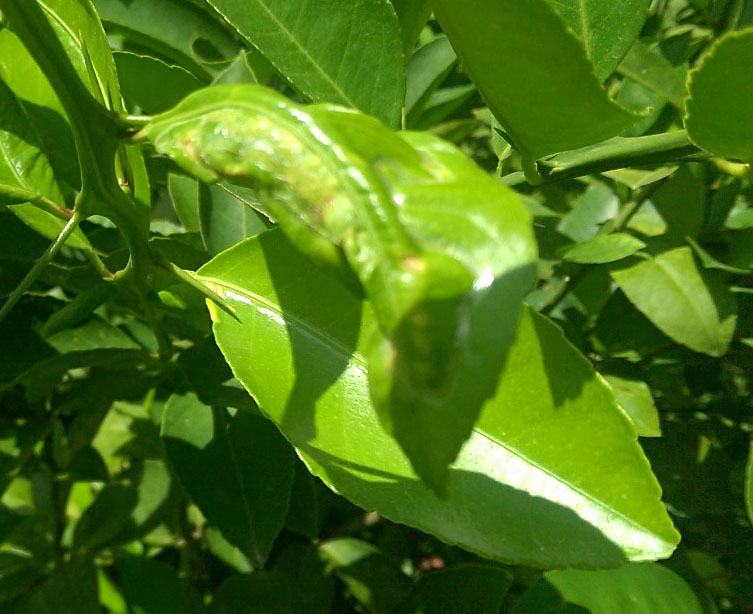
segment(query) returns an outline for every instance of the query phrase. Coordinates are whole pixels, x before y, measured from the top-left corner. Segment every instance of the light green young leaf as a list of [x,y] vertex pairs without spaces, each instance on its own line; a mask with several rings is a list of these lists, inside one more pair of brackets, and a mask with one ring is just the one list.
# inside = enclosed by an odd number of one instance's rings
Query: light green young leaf
[[[198,272],[220,290],[237,311],[237,320],[212,308],[215,337],[234,373],[294,445],[309,469],[331,488],[361,506],[490,558],[547,568],[565,566],[595,567],[616,565],[627,559],[642,560],[668,557],[679,539],[659,499],[660,492],[627,417],[619,410],[607,386],[550,321],[526,310],[493,399],[488,401],[472,435],[451,469],[446,499],[439,498],[422,483],[394,439],[385,431],[369,398],[364,350],[374,316],[368,303],[359,302],[343,285],[313,267],[276,231],[268,231],[222,253]],[[487,330],[490,335],[499,318]]]
[[629,268],[613,272],[612,276],[628,298],[654,325],[671,338],[695,351],[719,357],[725,353],[734,333],[737,319],[737,309],[735,299],[718,273],[699,270],[690,247],[682,247],[665,252],[652,259]]
[[[381,334],[375,334],[368,356],[371,367],[371,391],[383,420],[404,447],[420,475],[439,491],[444,488],[448,466],[469,434],[484,399],[492,393],[505,352],[513,338],[518,309],[534,277],[535,246],[530,216],[512,193],[498,184],[453,146],[426,135],[403,133],[399,136],[374,119],[338,106],[297,106],[273,91],[257,86],[226,86],[207,89],[191,96],[172,111],[156,118],[143,132],[160,152],[167,153],[188,171],[208,182],[229,178],[254,189],[255,206],[277,222],[296,247],[319,262],[331,265],[353,284],[353,272],[373,306]],[[481,322],[505,314],[492,342]],[[460,385],[466,371],[476,373],[476,388]],[[427,446],[427,428],[435,437]],[[352,271],[342,271],[345,262]]]
[[465,4],[454,0],[433,0],[432,5],[443,29],[455,48],[462,63],[518,151],[531,161],[549,154],[590,145],[617,135],[638,119],[611,101],[595,76],[581,44],[567,28],[547,0],[479,0],[470,11]]
[[310,101],[323,101],[346,105],[377,117],[392,127],[398,127],[405,90],[404,63],[399,24],[392,6],[388,0],[351,0],[346,11],[339,0],[318,0],[314,2],[300,2],[296,0],[207,0],[213,7],[290,82],[293,87]]
[[165,409],[162,424],[162,435],[170,461],[186,490],[207,519],[219,528],[227,540],[240,549],[257,566],[263,566],[275,540],[283,525],[288,508],[294,468],[294,453],[272,424],[260,417],[241,411],[232,416],[224,409],[207,407],[193,393],[171,396]]
[[[8,86],[0,79],[0,204],[12,205],[8,209],[27,225],[52,241],[58,237],[66,224],[66,220],[55,216],[51,211],[41,209],[29,203],[39,204],[44,200],[46,209],[63,211],[65,201],[51,165],[41,145],[41,141],[22,103]],[[77,228],[66,242],[68,246],[84,249],[91,249],[91,245],[81,230]]]
[[605,379],[614,392],[618,404],[628,414],[635,425],[639,436],[646,437],[661,437],[661,429],[659,417],[649,386],[643,381],[628,379],[612,375],[604,375]]
[[613,262],[629,257],[645,247],[645,243],[627,233],[613,233],[606,235],[599,235],[585,242],[577,244],[566,249],[562,255],[563,259],[572,262],[584,264],[601,264]]
[[637,37],[648,15],[650,0],[548,0],[560,15],[565,23],[580,39],[600,81],[604,81],[615,69]]
[[750,68],[753,64],[753,27],[735,32],[730,32],[715,42],[697,67],[690,72],[688,84],[689,93],[685,103],[685,125],[689,136],[696,145],[718,156],[734,158],[753,163],[753,106],[749,103],[753,96],[753,81],[750,77]]
[[618,612],[630,612],[630,614],[700,614],[704,611],[690,586],[678,575],[667,567],[653,563],[633,563],[614,570],[592,571],[565,570],[548,572],[545,576],[546,582],[554,586],[566,602],[581,606],[593,614],[614,614]]

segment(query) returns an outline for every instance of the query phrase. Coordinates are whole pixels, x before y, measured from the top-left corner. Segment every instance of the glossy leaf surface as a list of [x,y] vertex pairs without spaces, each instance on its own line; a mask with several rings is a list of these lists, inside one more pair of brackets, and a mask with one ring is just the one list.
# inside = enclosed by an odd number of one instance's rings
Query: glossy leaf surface
[[603,81],[613,72],[637,37],[648,15],[650,0],[549,0],[564,21],[580,39],[599,79]]
[[699,66],[689,74],[689,91],[685,109],[686,113],[685,124],[690,137],[696,145],[716,155],[739,159],[748,162],[753,162],[753,109],[749,102],[753,94],[753,83],[750,78],[749,68],[753,63],[753,27],[737,32],[730,33],[716,42],[703,58]]
[[546,0],[478,0],[472,7],[450,0],[433,0],[434,11],[466,70],[518,151],[529,159],[536,159],[548,154],[584,146],[615,136],[635,121],[636,117],[610,101],[597,79],[581,45]]
[[[167,153],[186,169],[207,182],[227,178],[254,188],[250,203],[274,218],[299,250],[340,270],[346,261],[374,307],[377,322],[386,339],[374,336],[369,350],[371,393],[386,427],[395,434],[421,476],[440,492],[445,488],[448,467],[468,435],[485,399],[491,395],[506,351],[512,341],[519,305],[533,280],[535,250],[529,215],[512,193],[492,180],[454,147],[428,135],[404,132],[400,137],[372,118],[337,107],[301,107],[263,87],[230,86],[197,92],[172,111],[155,119],[144,131],[159,151]],[[239,240],[238,215],[218,217],[219,229],[229,230],[232,239],[207,247],[218,251]],[[477,386],[459,386],[459,382],[473,371]],[[486,323],[502,314],[504,324],[491,331]],[[199,208],[217,217],[223,212],[214,206]],[[207,238],[202,212],[202,235]]]
[[451,468],[447,499],[440,499],[421,484],[396,442],[383,430],[368,396],[366,366],[361,352],[372,316],[370,307],[354,298],[343,286],[315,269],[291,248],[279,232],[270,231],[228,250],[200,270],[200,275],[215,286],[237,310],[237,320],[213,309],[216,340],[234,372],[297,449],[311,471],[332,488],[366,509],[375,509],[391,520],[414,526],[487,557],[539,566],[610,566],[628,558],[640,560],[667,556],[678,538],[659,500],[659,490],[635,441],[635,431],[618,408],[609,390],[551,322],[526,311],[494,397],[488,402],[472,436]]
[[293,452],[274,427],[263,419],[241,411],[232,416],[223,408],[210,409],[192,393],[184,395],[173,395],[166,407],[162,425],[162,433],[170,460],[186,489],[207,518],[221,530],[226,538],[239,548],[258,566],[263,565],[285,520],[293,478]]
[[613,272],[613,277],[630,301],[658,328],[672,339],[696,351],[715,356],[724,354],[732,338],[736,326],[737,310],[734,297],[715,272],[702,272],[696,265],[691,248],[683,247],[664,252],[653,259],[625,269]]
[[400,111],[405,88],[402,47],[399,24],[392,6],[387,0],[353,0],[345,11],[338,0],[321,0],[304,4],[294,0],[209,0],[210,4],[286,78],[296,90],[311,101],[325,101],[353,107],[377,117],[392,127],[399,126]]

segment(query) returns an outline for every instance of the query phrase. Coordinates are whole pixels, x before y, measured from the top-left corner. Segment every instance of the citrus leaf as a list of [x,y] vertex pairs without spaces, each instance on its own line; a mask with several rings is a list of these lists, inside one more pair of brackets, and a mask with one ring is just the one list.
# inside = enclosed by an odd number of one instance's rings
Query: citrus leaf
[[509,139],[522,155],[533,161],[548,154],[593,144],[617,135],[638,118],[611,101],[595,76],[581,44],[546,0],[478,0],[470,11],[465,4],[450,0],[433,0],[432,5],[442,27],[456,50],[464,68],[471,77],[494,114],[504,128]]
[[320,0],[302,3],[297,0],[207,0],[211,5],[288,80],[293,87],[311,101],[326,101],[353,107],[377,117],[392,127],[398,127],[405,89],[404,64],[399,24],[392,6],[387,0],[351,0],[346,11],[339,0]]
[[753,27],[729,33],[717,40],[695,69],[689,73],[688,96],[685,103],[685,125],[691,140],[699,147],[719,156],[730,157],[753,163],[753,107],[750,103],[753,92],[753,82],[750,78],[750,67],[753,63]]
[[658,328],[673,340],[699,352],[719,357],[725,353],[734,333],[737,319],[737,309],[734,297],[718,275],[711,271],[701,271],[696,264],[691,247],[682,247],[665,252],[652,259],[629,268],[613,272],[612,276],[630,301]]
[[568,570],[548,572],[545,576],[547,582],[554,586],[566,601],[583,607],[593,614],[612,614],[616,612],[629,612],[633,614],[700,614],[704,611],[689,585],[676,573],[664,566],[653,563],[628,564],[616,570],[589,571]]
[[[386,426],[398,439],[421,476],[438,491],[444,490],[448,466],[469,434],[484,400],[491,395],[506,351],[512,341],[519,307],[534,278],[535,245],[530,216],[511,191],[503,188],[454,147],[434,137],[412,133],[397,134],[370,117],[337,106],[298,106],[265,87],[247,85],[214,87],[196,93],[146,127],[142,134],[196,177],[211,182],[226,178],[254,189],[249,202],[275,220],[299,250],[337,270],[353,284],[353,272],[374,309],[381,334],[375,334],[368,355],[372,396]],[[477,387],[458,386],[464,372],[475,371]],[[503,325],[495,327],[492,340],[483,322],[502,316]],[[428,429],[436,436],[430,447],[418,434]],[[237,214],[228,224],[237,242]],[[342,273],[344,261],[352,270]],[[217,249],[228,247],[226,240]]]
[[752,439],[748,461],[746,469],[745,500],[748,517],[752,525],[753,523],[753,441]]
[[308,468],[331,488],[366,509],[375,510],[391,520],[413,526],[490,558],[542,567],[578,566],[587,567],[615,566],[626,559],[643,560],[669,556],[679,539],[659,499],[660,490],[638,445],[632,425],[616,405],[611,391],[550,321],[526,310],[494,397],[488,401],[472,435],[451,468],[447,497],[443,500],[423,485],[395,441],[384,431],[369,398],[363,348],[373,317],[370,307],[298,254],[278,231],[269,231],[222,253],[198,272],[236,308],[238,320],[212,309],[215,337],[234,373],[295,446]]
[[631,256],[645,247],[645,243],[627,233],[614,233],[607,235],[599,235],[587,241],[575,245],[566,249],[562,255],[563,259],[572,262],[584,264],[600,264],[614,262]]
[[236,546],[258,566],[263,565],[285,520],[293,480],[294,456],[291,449],[271,424],[257,416],[239,410],[233,417],[224,409],[207,407],[192,393],[170,396],[163,416],[162,433],[169,459],[187,491],[205,516],[221,530],[226,539]]
[[593,65],[598,79],[603,81],[614,71],[637,37],[648,15],[650,0],[549,0],[567,25],[579,38],[583,44],[587,56]]

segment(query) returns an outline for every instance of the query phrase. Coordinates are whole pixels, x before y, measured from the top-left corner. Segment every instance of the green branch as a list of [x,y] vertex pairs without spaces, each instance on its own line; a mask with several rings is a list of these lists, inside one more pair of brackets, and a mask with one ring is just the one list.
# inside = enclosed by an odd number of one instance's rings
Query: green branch
[[[559,180],[575,178],[616,169],[708,159],[710,155],[702,151],[692,144],[684,130],[660,134],[628,138],[619,137],[588,147],[561,153],[534,163],[534,169],[526,169],[526,173],[520,172],[512,173],[501,178],[504,185],[515,186],[530,183],[539,184]],[[535,173],[536,177],[531,181],[526,179]]]
[[41,257],[39,257],[32,268],[8,298],[0,310],[0,320],[1,322],[38,278],[45,268],[55,257],[66,241],[76,229],[84,217],[81,211],[76,211],[64,227],[56,239],[47,249]]

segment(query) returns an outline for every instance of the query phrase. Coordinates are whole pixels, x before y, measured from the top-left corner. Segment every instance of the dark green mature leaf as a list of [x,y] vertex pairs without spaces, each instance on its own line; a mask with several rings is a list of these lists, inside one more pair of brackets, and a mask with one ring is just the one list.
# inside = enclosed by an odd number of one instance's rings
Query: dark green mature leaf
[[429,0],[390,0],[397,14],[402,35],[403,44],[403,48],[406,58],[410,57],[420,33],[422,29],[425,25],[431,14],[431,8]]
[[674,66],[657,50],[650,47],[640,40],[636,40],[619,66],[620,73],[659,95],[677,108],[682,110],[687,92],[686,83],[687,66]]
[[745,488],[745,501],[748,517],[752,525],[753,523],[753,440],[752,440],[746,469]]
[[411,581],[400,569],[385,558],[376,547],[367,542],[350,538],[341,538],[326,542],[320,546],[320,552],[329,567],[346,586],[351,596],[373,614],[392,614],[396,605],[406,597],[411,589]]
[[450,612],[454,614],[499,614],[506,594],[514,579],[507,571],[490,565],[468,564],[430,573],[422,576],[409,598],[394,610],[394,614],[445,614]]
[[690,170],[687,166],[683,166],[662,186],[652,196],[650,200],[667,224],[668,231],[676,238],[682,240],[697,237],[703,228],[706,212],[706,184]]
[[176,104],[189,93],[201,87],[203,83],[184,68],[169,64],[159,59],[144,55],[121,51],[113,53],[124,98],[131,109],[138,107],[141,112],[154,114],[165,111]]
[[76,526],[73,538],[73,546],[78,552],[95,554],[98,549],[111,543],[128,525],[131,519],[131,514],[137,502],[137,495],[136,490],[128,486],[117,484],[109,484],[98,495],[94,502],[86,510]]
[[667,251],[652,259],[629,268],[613,272],[612,276],[629,299],[653,324],[672,339],[698,352],[702,352],[712,356],[720,356],[725,353],[735,331],[737,314],[735,298],[725,285],[722,278],[716,272],[699,270],[690,247],[684,247]]
[[41,584],[28,594],[14,610],[14,614],[99,614],[101,610],[98,603],[98,592],[95,568],[92,563],[64,564],[56,570]]
[[686,114],[685,123],[689,136],[696,145],[716,155],[736,158],[746,162],[753,162],[753,107],[749,102],[753,96],[753,82],[750,78],[749,68],[753,63],[753,27],[736,32],[732,32],[719,39],[704,56],[700,64],[689,75],[689,92],[685,107]]
[[[392,520],[414,526],[487,557],[539,566],[611,566],[627,558],[638,560],[668,556],[678,539],[659,499],[659,489],[635,440],[635,432],[601,379],[549,321],[526,311],[494,397],[489,401],[473,434],[452,467],[447,499],[440,499],[422,484],[394,440],[383,430],[369,399],[363,347],[373,316],[369,305],[357,301],[343,286],[315,269],[288,244],[279,232],[270,231],[228,250],[200,270],[237,310],[237,321],[212,307],[217,341],[236,376],[294,444],[310,470],[332,488],[367,509],[374,509]],[[485,330],[491,335],[497,322]]]
[[96,8],[109,31],[124,37],[129,41],[191,71],[198,78],[208,82],[215,69],[212,65],[221,60],[235,57],[241,49],[240,43],[214,18],[193,3],[179,0],[93,0]]
[[606,235],[598,235],[591,239],[568,248],[562,254],[563,260],[584,264],[600,264],[614,262],[631,256],[645,247],[645,243],[627,233],[614,233]]
[[593,65],[598,79],[603,81],[613,72],[637,37],[648,15],[650,0],[549,0],[567,25],[576,33],[583,44],[587,56]]
[[554,586],[566,601],[586,608],[593,614],[615,614],[626,612],[633,614],[700,614],[704,611],[692,590],[682,578],[666,567],[653,563],[633,563],[614,570],[592,571],[565,570],[548,572],[545,576],[547,582]]
[[247,204],[219,185],[199,185],[199,216],[201,236],[208,253],[213,256],[245,239],[267,230],[267,225],[262,217]]
[[193,178],[182,175],[169,173],[167,183],[169,196],[179,220],[183,225],[187,232],[200,232],[199,195],[199,183]]
[[442,36],[423,46],[410,58],[406,66],[406,85],[405,112],[409,123],[413,123],[424,109],[431,95],[438,88],[457,62],[456,54],[446,37]]
[[311,101],[327,101],[359,109],[380,119],[392,127],[398,127],[405,88],[402,47],[399,25],[392,5],[386,0],[351,0],[346,11],[338,0],[323,0],[302,3],[297,0],[207,0],[211,5],[247,40],[266,57],[293,87]]
[[209,610],[210,614],[287,614],[295,613],[318,614],[330,614],[334,593],[333,578],[325,576],[323,564],[312,546],[294,545],[286,548],[276,559],[271,569],[256,571],[252,574],[232,577],[218,588]]
[[117,557],[117,566],[123,593],[131,611],[140,614],[199,614],[205,611],[199,593],[186,581],[180,578],[176,569],[169,564],[154,560],[126,555],[122,555]]
[[[255,188],[255,205],[275,219],[297,248],[319,261],[340,267],[345,259],[373,305],[384,338],[376,335],[369,352],[371,392],[383,421],[403,446],[420,475],[439,491],[444,489],[448,467],[468,435],[484,400],[492,394],[505,352],[512,341],[519,305],[533,280],[535,251],[530,215],[512,194],[479,169],[456,148],[428,135],[404,133],[399,136],[371,118],[339,107],[296,106],[278,94],[257,86],[228,86],[203,90],[152,122],[144,131],[159,151],[167,153],[188,171],[209,182],[227,177]],[[491,339],[485,321],[497,318],[504,314]],[[461,386],[458,381],[473,371],[477,386]],[[237,219],[230,230],[237,231]]]
[[433,0],[432,4],[439,21],[459,55],[461,62],[518,151],[531,161],[548,154],[589,145],[615,136],[635,121],[636,117],[610,101],[594,75],[581,44],[567,28],[546,0],[477,0],[472,8],[452,0]]
[[244,552],[257,567],[263,565],[284,522],[288,507],[293,477],[293,452],[272,424],[260,417],[240,410],[232,416],[223,408],[212,409],[202,403],[193,393],[182,395],[172,395],[163,414],[162,433],[170,461],[185,488],[205,516],[220,529],[225,537]]

